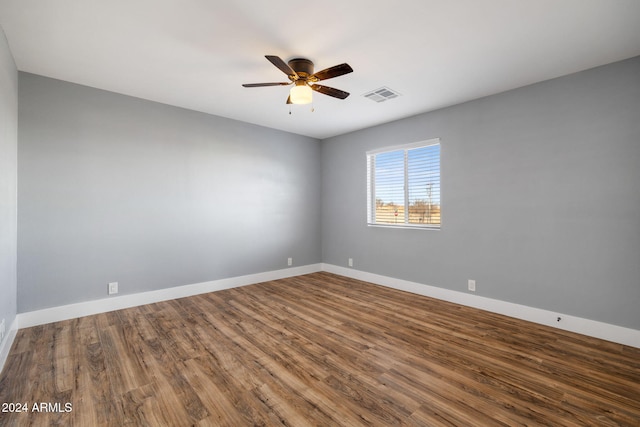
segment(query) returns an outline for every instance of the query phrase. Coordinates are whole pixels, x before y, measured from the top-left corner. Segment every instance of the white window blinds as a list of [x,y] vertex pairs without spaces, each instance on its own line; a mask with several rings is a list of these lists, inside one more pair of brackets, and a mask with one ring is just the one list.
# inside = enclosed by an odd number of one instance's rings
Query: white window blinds
[[439,138],[419,143],[367,152],[368,196],[368,224],[373,225],[412,227],[439,228],[441,222],[440,201],[440,145]]

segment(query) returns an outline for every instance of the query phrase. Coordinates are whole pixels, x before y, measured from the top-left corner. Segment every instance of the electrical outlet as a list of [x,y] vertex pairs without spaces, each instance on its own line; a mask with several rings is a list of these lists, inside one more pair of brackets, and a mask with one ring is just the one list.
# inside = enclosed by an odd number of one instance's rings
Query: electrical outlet
[[292,266],[293,262],[292,258],[290,256],[287,261],[287,265],[290,266]]
[[110,282],[108,285],[108,294],[110,295],[119,293],[118,292],[118,282]]
[[476,290],[476,281],[474,280],[469,279],[468,282],[468,290],[471,291],[475,292]]
[[353,267],[353,258],[349,258],[348,261],[348,265],[349,267]]

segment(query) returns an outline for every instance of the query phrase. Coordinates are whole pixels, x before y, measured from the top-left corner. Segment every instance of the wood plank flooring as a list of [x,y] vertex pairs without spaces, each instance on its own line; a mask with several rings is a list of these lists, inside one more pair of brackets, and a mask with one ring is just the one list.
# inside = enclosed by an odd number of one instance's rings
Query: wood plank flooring
[[[0,404],[27,403],[27,412],[0,412],[1,426],[362,426],[640,426],[640,350],[325,273],[306,275],[19,330],[0,380]],[[33,404],[45,403],[45,411],[33,411]]]

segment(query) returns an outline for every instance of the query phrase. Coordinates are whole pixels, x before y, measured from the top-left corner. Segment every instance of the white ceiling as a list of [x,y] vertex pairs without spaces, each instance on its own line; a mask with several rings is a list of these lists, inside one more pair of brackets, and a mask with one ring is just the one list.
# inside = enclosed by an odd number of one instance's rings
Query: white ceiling
[[[0,20],[19,70],[318,138],[324,138],[421,113],[578,71],[640,55],[640,0],[327,0],[307,3],[273,0],[0,0]],[[294,57],[309,57],[316,65],[316,71],[347,61],[355,72],[322,83],[352,93],[345,101],[314,93],[314,113],[306,106],[286,106],[289,87],[242,88],[241,83],[288,81],[285,75],[264,58],[266,54],[277,55],[286,61]],[[361,95],[385,85],[403,96],[377,104]]]

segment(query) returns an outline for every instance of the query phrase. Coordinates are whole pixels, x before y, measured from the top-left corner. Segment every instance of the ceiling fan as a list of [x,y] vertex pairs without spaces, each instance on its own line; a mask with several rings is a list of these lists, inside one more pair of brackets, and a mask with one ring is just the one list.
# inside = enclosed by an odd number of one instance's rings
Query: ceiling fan
[[335,98],[344,99],[348,97],[350,93],[337,89],[322,85],[316,84],[316,82],[333,78],[350,73],[354,70],[349,65],[345,63],[328,68],[314,74],[314,65],[312,61],[304,58],[296,58],[292,59],[286,63],[278,56],[266,55],[266,59],[287,75],[289,82],[264,83],[251,83],[241,85],[246,87],[285,86],[293,84],[286,102],[288,104],[309,104],[312,100],[312,90]]

